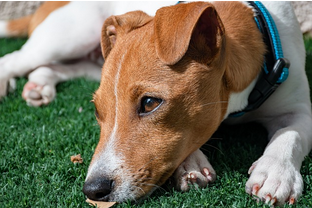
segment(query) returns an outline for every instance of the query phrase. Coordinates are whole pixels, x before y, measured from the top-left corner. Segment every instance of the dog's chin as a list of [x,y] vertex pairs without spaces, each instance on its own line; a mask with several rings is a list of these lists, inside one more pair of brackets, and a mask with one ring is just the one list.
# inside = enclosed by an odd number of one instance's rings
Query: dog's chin
[[[144,201],[150,197],[155,193],[156,196],[158,193],[158,191],[163,193],[164,189],[165,191],[169,191],[173,189],[174,189],[175,186],[173,176],[172,176],[168,178],[163,185],[160,186],[154,185],[154,187],[150,190],[144,194],[140,196],[137,196],[137,198],[130,198],[123,200],[124,201],[122,202],[129,201],[133,204],[140,204]],[[140,192],[140,193],[144,193],[143,192],[142,190],[138,192]],[[137,188],[138,190],[141,188]]]
[[111,202],[115,202],[119,203],[128,202],[135,204],[139,204],[141,203],[153,194],[158,188],[156,186],[147,192],[143,191],[140,187],[136,187],[125,190],[118,189],[114,192],[104,198],[103,197],[103,201]]
[[142,196],[135,200],[134,201],[135,204],[140,204],[141,203],[152,195],[155,191],[156,189],[157,191],[157,187],[152,188],[147,194],[146,194]]

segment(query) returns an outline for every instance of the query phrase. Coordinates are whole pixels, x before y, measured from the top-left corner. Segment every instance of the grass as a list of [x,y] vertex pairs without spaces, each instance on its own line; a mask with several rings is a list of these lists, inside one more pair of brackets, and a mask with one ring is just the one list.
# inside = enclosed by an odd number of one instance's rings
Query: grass
[[[98,83],[81,79],[74,80],[60,84],[57,88],[57,99],[47,106],[38,108],[28,107],[21,97],[21,92],[26,79],[22,78],[17,80],[17,90],[5,97],[0,103],[0,207],[90,207],[85,201],[85,197],[82,192],[82,187],[90,160],[99,138],[99,130],[94,117],[94,108],[90,101],[94,90],[98,87]],[[211,140],[208,144],[203,147],[211,162],[218,174],[217,181],[206,188],[201,190],[194,189],[186,193],[182,193],[171,190],[165,191],[161,189],[140,204],[134,205],[129,202],[117,205],[116,207],[246,207],[269,207],[262,203],[258,203],[245,193],[244,187],[248,177],[247,171],[252,162],[261,156],[266,144],[266,132],[261,126],[254,124],[249,124],[232,127],[222,126],[215,135],[216,139]],[[312,207],[312,153],[303,162],[301,171],[305,186],[303,194],[295,207]],[[25,39],[0,39],[0,56],[17,49],[24,43]],[[306,38],[305,43],[307,50],[307,73],[312,81],[312,39]],[[84,164],[73,164],[70,160],[70,155],[81,154],[84,160]],[[291,207],[289,204],[284,207]]]

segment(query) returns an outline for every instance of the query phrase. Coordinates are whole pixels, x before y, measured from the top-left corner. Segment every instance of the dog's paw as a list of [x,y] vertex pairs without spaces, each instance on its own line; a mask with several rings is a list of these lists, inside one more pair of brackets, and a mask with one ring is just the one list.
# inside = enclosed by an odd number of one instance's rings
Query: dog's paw
[[295,167],[291,161],[286,161],[276,158],[268,156],[262,156],[260,159],[253,163],[248,173],[251,174],[249,179],[246,184],[246,192],[251,195],[253,195],[258,199],[256,200],[261,200],[268,204],[275,205],[282,205],[288,202],[290,204],[294,204],[301,194],[303,189],[303,181],[299,169]]
[[42,105],[46,105],[50,103],[55,97],[56,93],[56,90],[54,86],[50,85],[39,85],[33,82],[29,82],[25,84],[22,94],[22,96],[30,107],[31,106],[37,107]]
[[188,191],[191,187],[192,186],[203,188],[207,186],[209,182],[213,182],[216,178],[216,174],[214,170],[203,153],[199,150],[197,150],[185,159],[180,165],[174,173],[173,176],[176,189],[183,191]]

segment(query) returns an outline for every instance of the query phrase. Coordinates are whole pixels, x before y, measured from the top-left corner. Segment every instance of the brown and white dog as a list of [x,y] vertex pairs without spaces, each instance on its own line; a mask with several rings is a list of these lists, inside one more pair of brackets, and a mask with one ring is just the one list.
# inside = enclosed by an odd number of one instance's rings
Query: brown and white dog
[[[144,3],[122,2],[72,2],[52,7],[52,1],[40,17],[42,21],[34,21],[29,28],[32,34],[22,49],[0,59],[0,97],[5,96],[7,89],[7,84],[11,78],[24,75],[34,70],[29,76],[29,84],[25,86],[23,96],[31,106],[49,103],[55,97],[55,83],[78,76],[101,77],[101,85],[94,95],[97,119],[101,129],[101,137],[89,168],[83,192],[92,200],[113,201],[137,200],[149,195],[173,174],[177,188],[184,191],[189,190],[189,183],[197,183],[202,188],[215,179],[216,174],[209,162],[199,149],[211,136],[222,122],[235,123],[254,121],[262,123],[268,129],[270,141],[263,155],[249,168],[250,178],[246,185],[246,191],[272,204],[294,203],[302,193],[303,185],[300,169],[302,161],[312,148],[312,124],[308,82],[305,73],[305,52],[301,32],[290,3],[278,2],[263,2],[275,20],[280,32],[284,55],[291,63],[289,77],[261,107],[238,118],[228,118],[229,114],[244,109],[248,103],[248,97],[258,79],[263,63],[266,50],[262,37],[253,19],[254,12],[251,7],[239,2],[189,3],[159,9],[154,19],[141,11],[133,12],[118,16],[112,16],[106,20],[100,36],[101,25],[106,17],[140,9],[152,15],[161,6],[174,4],[170,2],[148,2]],[[105,60],[102,75],[100,73],[96,53],[100,39]],[[9,31],[8,22],[0,22],[0,36],[15,35]],[[74,62],[63,62],[71,59],[79,59]]]
[[189,190],[188,183],[198,183],[202,188],[215,179],[215,172],[206,158],[199,149],[212,135],[222,122],[236,123],[256,121],[264,125],[268,131],[270,141],[261,157],[253,163],[249,171],[250,177],[246,185],[246,192],[257,196],[266,202],[273,204],[294,203],[302,193],[303,181],[300,172],[301,163],[311,149],[312,141],[312,121],[308,82],[305,73],[305,51],[301,32],[290,3],[280,2],[264,2],[274,19],[280,32],[284,55],[291,63],[289,77],[261,107],[238,118],[228,119],[229,114],[244,109],[248,103],[248,97],[258,78],[263,64],[266,47],[255,22],[253,9],[244,3],[236,2],[216,2],[212,3],[195,2],[160,8],[153,18],[140,11],[132,12],[119,16],[112,16],[105,21],[102,32],[102,49],[105,60],[99,89],[95,92],[93,101],[96,108],[96,116],[101,130],[100,139],[89,168],[83,191],[90,199],[97,200],[122,202],[129,199],[134,200],[140,199],[152,193],[156,187],[161,185],[173,174],[180,190]]

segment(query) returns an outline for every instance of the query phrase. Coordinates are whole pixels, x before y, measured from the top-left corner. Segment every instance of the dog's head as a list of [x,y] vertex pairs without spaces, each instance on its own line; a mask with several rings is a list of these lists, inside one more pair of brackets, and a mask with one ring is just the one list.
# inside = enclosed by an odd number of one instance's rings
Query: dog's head
[[225,71],[224,49],[223,45],[224,27],[214,7],[209,3],[202,3],[183,4],[163,8],[157,11],[155,19],[139,11],[119,16],[113,16],[105,21],[102,32],[102,49],[105,59],[100,86],[94,95],[94,102],[96,109],[96,116],[101,130],[100,139],[91,162],[84,188],[84,193],[92,200],[115,201],[136,200],[148,195],[167,180],[186,157],[205,143],[215,131],[225,117],[229,92],[227,88],[228,83]]

